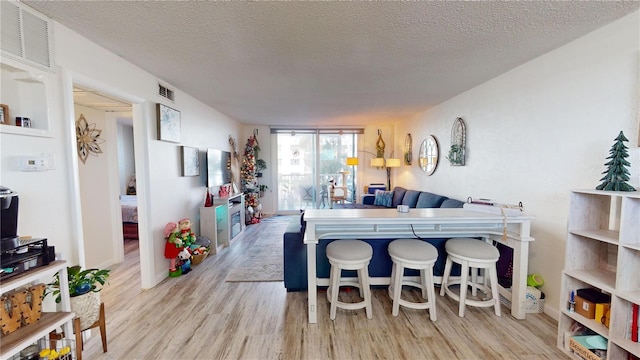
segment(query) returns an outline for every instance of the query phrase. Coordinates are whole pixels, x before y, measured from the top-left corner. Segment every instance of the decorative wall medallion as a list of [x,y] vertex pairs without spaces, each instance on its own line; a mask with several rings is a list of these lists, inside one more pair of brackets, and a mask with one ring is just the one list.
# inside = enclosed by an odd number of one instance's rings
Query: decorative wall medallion
[[412,163],[412,137],[410,133],[407,133],[406,138],[405,136],[404,155],[404,164],[407,165],[411,165]]
[[378,129],[378,138],[376,144],[376,157],[379,158],[384,158],[385,147],[385,143],[383,139],[382,138],[382,131]]
[[451,143],[449,151],[447,158],[452,166],[461,166],[465,165],[466,139],[466,129],[465,124],[462,118],[458,117],[454,122],[451,132]]
[[102,153],[100,146],[100,144],[104,143],[104,139],[100,138],[101,132],[102,130],[96,128],[96,124],[88,124],[82,113],[76,123],[76,128],[77,148],[78,156],[84,164],[89,155],[99,156],[96,154]]

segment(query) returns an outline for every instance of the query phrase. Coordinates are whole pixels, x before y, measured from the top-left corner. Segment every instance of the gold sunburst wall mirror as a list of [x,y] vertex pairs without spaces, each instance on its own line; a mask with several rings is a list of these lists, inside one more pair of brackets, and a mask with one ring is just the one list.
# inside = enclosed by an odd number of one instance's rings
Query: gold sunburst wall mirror
[[83,114],[82,113],[76,122],[77,151],[80,160],[85,164],[89,155],[98,156],[97,154],[102,153],[100,146],[105,141],[100,137],[102,130],[100,129],[96,129],[96,124],[88,124],[88,123]]

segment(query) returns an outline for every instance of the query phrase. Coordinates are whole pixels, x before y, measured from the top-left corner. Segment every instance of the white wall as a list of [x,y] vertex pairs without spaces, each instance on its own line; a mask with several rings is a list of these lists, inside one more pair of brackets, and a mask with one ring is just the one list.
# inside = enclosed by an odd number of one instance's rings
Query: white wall
[[109,134],[111,127],[107,126],[107,119],[104,112],[83,106],[75,105],[75,118],[79,119],[82,114],[90,126],[95,124],[95,129],[101,130],[100,137],[104,142],[99,144],[102,154],[90,154],[84,163],[80,161],[78,162],[80,186],[80,193],[82,212],[82,225],[84,237],[85,261],[87,267],[99,267],[111,265],[108,260],[115,258],[113,243],[115,239],[121,240],[121,235],[112,228],[112,211],[113,202],[117,202],[117,197],[110,196],[109,188],[115,174],[110,174],[110,160],[115,156],[117,151],[116,134]]
[[[440,145],[440,164],[432,176],[427,176],[416,167],[404,167],[397,171],[396,182],[408,188],[417,188],[463,200],[469,196],[489,198],[502,203],[523,203],[527,213],[535,216],[531,232],[536,241],[531,245],[529,273],[540,273],[546,281],[542,289],[546,293],[545,311],[556,318],[559,304],[560,276],[564,263],[569,190],[584,188],[593,189],[599,184],[607,157],[617,135],[622,129],[629,140],[632,183],[638,190],[640,165],[638,144],[639,46],[640,13],[637,12],[534,60],[439,105],[415,118],[411,123],[399,126],[398,137],[410,131],[414,138],[414,155],[418,151],[421,140],[432,133],[438,138]],[[466,166],[450,166],[445,157],[449,150],[451,126],[457,117],[463,117],[467,127],[467,151]]]
[[[159,79],[151,75],[91,42],[58,23],[53,24],[54,39],[53,49],[56,67],[51,113],[52,126],[50,138],[17,135],[2,133],[0,137],[2,168],[0,183],[20,192],[19,234],[24,235],[45,236],[72,263],[78,263],[80,258],[77,244],[81,243],[82,225],[75,222],[73,214],[79,211],[78,182],[73,125],[73,102],[69,80],[86,84],[101,91],[141,101],[133,106],[134,132],[139,195],[141,190],[145,192],[141,198],[148,212],[140,216],[146,219],[146,228],[140,231],[148,238],[141,240],[141,249],[147,249],[152,256],[148,259],[142,259],[141,266],[147,265],[151,272],[149,285],[157,284],[167,276],[168,262],[163,256],[164,240],[161,232],[166,223],[186,217],[192,219],[195,230],[199,227],[199,208],[204,200],[206,174],[199,177],[180,177],[180,144],[157,141],[155,103],[162,102],[181,111],[182,123],[181,144],[199,148],[202,153],[201,164],[204,159],[204,151],[207,147],[228,148],[228,135],[238,138],[240,124],[175,88],[176,102],[171,104],[157,95]],[[22,154],[53,153],[57,169],[45,172],[29,173],[19,171],[17,159]],[[147,181],[140,182],[140,168]]]

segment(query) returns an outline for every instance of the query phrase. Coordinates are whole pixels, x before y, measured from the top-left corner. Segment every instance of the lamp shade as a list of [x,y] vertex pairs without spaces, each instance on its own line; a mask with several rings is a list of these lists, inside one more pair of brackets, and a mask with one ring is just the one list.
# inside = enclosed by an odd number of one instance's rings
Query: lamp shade
[[390,168],[396,167],[400,167],[401,165],[401,159],[397,158],[390,158],[386,160],[386,166]]
[[371,167],[383,167],[385,166],[385,162],[384,158],[373,158],[375,159],[371,159]]
[[346,160],[346,165],[351,166],[357,166],[359,161],[357,157],[347,157]]

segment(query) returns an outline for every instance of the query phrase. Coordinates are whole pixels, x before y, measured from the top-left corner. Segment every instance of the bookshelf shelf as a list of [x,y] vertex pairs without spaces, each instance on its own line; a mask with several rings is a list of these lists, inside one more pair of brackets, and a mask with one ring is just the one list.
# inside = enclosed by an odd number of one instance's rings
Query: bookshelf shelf
[[[568,342],[572,335],[571,331],[577,324],[607,339],[607,359],[617,359],[640,358],[640,343],[631,339],[631,321],[633,304],[640,303],[640,262],[640,192],[613,192],[593,190],[576,190],[571,193],[568,221],[568,234],[566,246],[565,265],[562,275],[562,284],[557,346],[571,356],[582,358],[570,350]],[[609,316],[609,328],[596,320],[587,318],[577,313],[567,311],[570,293],[582,288],[594,288],[611,295],[611,304]]]

